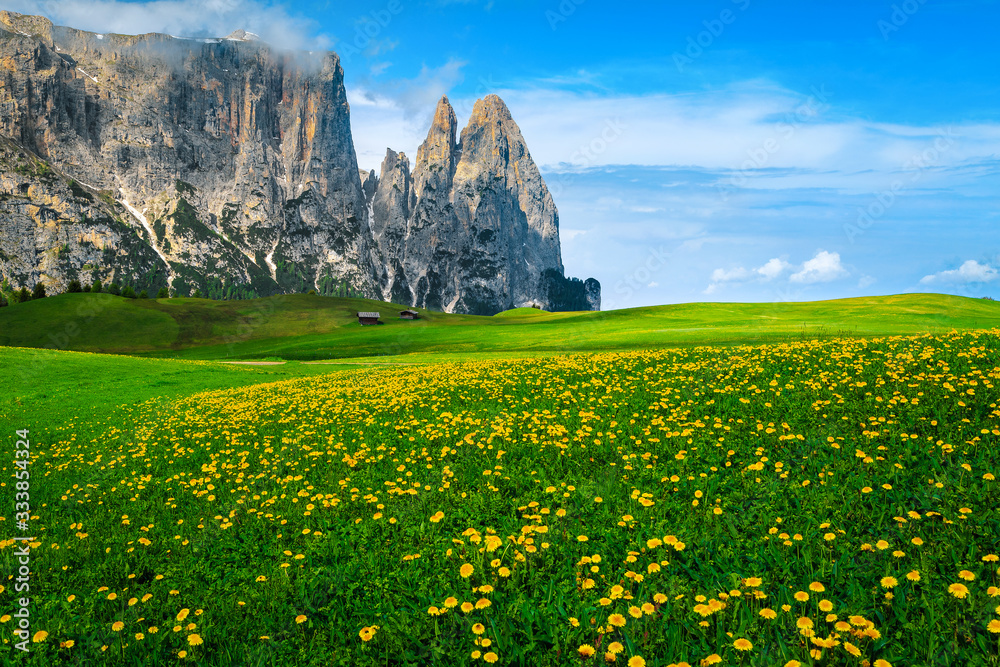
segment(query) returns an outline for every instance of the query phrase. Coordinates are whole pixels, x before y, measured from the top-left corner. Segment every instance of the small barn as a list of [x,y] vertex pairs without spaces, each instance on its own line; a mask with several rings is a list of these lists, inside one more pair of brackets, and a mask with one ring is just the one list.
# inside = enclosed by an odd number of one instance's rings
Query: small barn
[[383,323],[379,321],[380,316],[380,312],[358,312],[358,320],[361,325],[378,325]]
[[400,319],[413,320],[419,319],[419,312],[412,310],[404,310],[399,312]]

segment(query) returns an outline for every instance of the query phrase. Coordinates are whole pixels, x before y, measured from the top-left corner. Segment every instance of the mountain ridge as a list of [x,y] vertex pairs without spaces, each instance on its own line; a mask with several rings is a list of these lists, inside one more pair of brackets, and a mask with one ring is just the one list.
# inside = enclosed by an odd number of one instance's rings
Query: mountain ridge
[[[584,295],[583,282],[564,278],[555,216],[554,242],[538,271],[520,272],[505,254],[492,267],[488,253],[510,253],[510,247],[476,247],[467,228],[502,230],[513,239],[531,225],[534,199],[552,201],[539,175],[523,188],[489,194],[490,209],[477,219],[456,217],[449,186],[460,166],[472,175],[484,167],[455,156],[457,124],[453,116],[436,120],[418,156],[412,179],[402,173],[386,180],[393,168],[409,172],[408,158],[399,155],[379,177],[358,168],[340,59],[335,53],[285,53],[239,31],[220,39],[181,39],[155,33],[133,36],[92,33],[53,25],[47,19],[0,12],[0,143],[0,275],[11,286],[41,282],[58,292],[72,279],[126,282],[153,291],[166,287],[181,295],[200,291],[224,299],[314,290],[324,294],[354,294],[453,311],[486,314],[533,303],[552,310],[599,306],[599,286],[592,280],[590,301],[564,299],[562,294]],[[519,131],[500,100],[507,117],[494,119],[502,131],[498,141],[528,155]],[[459,174],[459,181],[481,188],[458,197],[465,203],[479,200],[491,184]],[[376,189],[389,181],[406,190],[405,202]],[[486,270],[512,271],[510,281],[471,277]],[[448,162],[448,178],[436,172]],[[494,163],[495,177],[508,167]],[[484,164],[498,155],[482,154]]]

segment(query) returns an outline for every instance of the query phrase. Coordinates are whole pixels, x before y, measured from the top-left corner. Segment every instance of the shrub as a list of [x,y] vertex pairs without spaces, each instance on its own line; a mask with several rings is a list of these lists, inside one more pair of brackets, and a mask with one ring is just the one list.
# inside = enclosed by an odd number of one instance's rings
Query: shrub
[[168,298],[169,296],[167,288],[164,287],[159,290],[156,298],[160,299],[164,298]]
[[196,289],[192,295],[193,298],[202,298],[202,293],[201,295],[200,289]]
[[148,294],[146,290],[143,290],[139,293],[138,298],[141,299],[149,299]]
[[68,283],[67,292],[70,293],[82,293],[82,287],[81,282],[77,279],[73,279]]
[[121,291],[121,296],[132,299],[136,299],[136,294],[131,286],[125,286]]
[[102,284],[100,279],[95,279],[91,287],[90,291],[93,293],[100,293],[103,291]]
[[26,287],[22,287],[17,293],[18,301],[19,303],[23,303],[31,300],[31,294]]
[[46,297],[46,292],[44,284],[41,282],[37,282],[34,287],[32,291],[31,299],[40,299]]
[[113,282],[108,287],[106,291],[111,294],[117,296],[122,295],[122,289],[118,284]]

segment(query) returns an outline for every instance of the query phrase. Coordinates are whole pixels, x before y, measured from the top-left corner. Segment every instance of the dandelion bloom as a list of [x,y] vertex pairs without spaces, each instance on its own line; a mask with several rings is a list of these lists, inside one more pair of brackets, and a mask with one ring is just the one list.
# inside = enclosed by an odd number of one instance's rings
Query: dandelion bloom
[[626,624],[626,620],[624,616],[620,614],[615,613],[610,616],[608,622],[611,625],[615,627],[624,627]]
[[959,577],[964,580],[969,581],[973,581],[975,578],[975,574],[970,571],[966,570],[959,571]]
[[469,602],[464,602],[461,606],[461,610],[465,613],[469,613],[475,609],[473,608],[475,608],[473,604]]
[[471,654],[471,658],[474,660],[478,659],[481,655],[481,651],[477,650],[473,650]]
[[883,659],[878,659],[873,663],[873,667],[892,667],[891,663]]
[[463,578],[467,578],[471,576],[474,571],[474,567],[470,564],[466,563],[461,566],[459,573]]
[[177,614],[176,619],[179,623],[185,620],[189,614],[189,609],[184,608]]
[[924,541],[919,537],[915,537],[911,539],[911,543],[917,546],[919,546],[923,545]]
[[121,631],[124,627],[124,623],[120,621],[116,621],[118,622],[113,623],[112,628],[113,631],[117,632]]
[[187,655],[187,652],[184,650],[182,650],[178,652],[178,658],[184,659]]
[[627,667],[645,667],[646,663],[642,657],[638,656],[634,656],[630,658],[627,664]]
[[475,607],[477,609],[482,609],[490,607],[492,603],[489,599],[485,598],[481,598],[476,602]]
[[989,622],[987,626],[987,630],[992,633],[1000,633],[1000,619],[994,619]]
[[498,660],[498,655],[491,651],[483,655],[483,660],[488,663],[496,663]]
[[880,579],[880,584],[883,588],[890,589],[895,587],[899,584],[896,578],[891,576],[887,576]]
[[642,614],[642,610],[638,607],[635,606],[631,606],[628,611],[629,615],[636,619],[641,618]]
[[772,619],[776,618],[777,614],[773,609],[768,608],[764,608],[759,611],[759,615],[767,619]]
[[961,599],[967,597],[969,591],[967,587],[962,584],[954,583],[948,586],[948,592],[957,598]]
[[816,592],[823,592],[826,590],[824,585],[819,582],[812,582],[809,586],[809,590]]
[[861,651],[858,647],[853,644],[849,642],[845,642],[844,647],[847,652],[856,657],[861,656]]
[[307,616],[305,615],[300,615],[296,616],[295,621],[297,624],[301,624],[307,620]]
[[718,664],[722,662],[722,658],[718,653],[713,653],[702,660],[700,664],[707,666]]
[[824,599],[819,602],[819,609],[824,612],[828,612],[832,611],[833,607],[833,602]]
[[748,640],[744,638],[739,638],[733,643],[733,647],[738,650],[743,651],[749,651],[753,649],[753,644]]
[[39,643],[44,641],[48,636],[48,632],[43,630],[36,632],[34,636],[32,641],[35,643]]
[[444,601],[444,605],[448,608],[453,608],[458,605],[458,601],[455,597],[451,596]]
[[921,577],[919,571],[913,570],[906,574],[906,578],[910,581],[914,582],[919,581]]
[[801,667],[802,663],[797,660],[793,659],[785,663],[784,667]]
[[577,650],[580,655],[585,658],[591,658],[595,653],[594,647],[589,644],[582,644]]
[[878,540],[875,545],[879,550],[883,550],[888,549],[889,545],[888,541],[882,540]]
[[608,652],[615,654],[620,653],[624,651],[624,646],[619,642],[615,641],[608,645]]
[[749,587],[757,587],[761,585],[762,581],[759,577],[750,577],[744,580],[744,584]]
[[814,624],[810,617],[800,617],[796,622],[796,626],[800,629],[813,628]]
[[809,595],[803,591],[799,591],[794,594],[794,599],[800,602],[804,602],[808,601]]
[[505,567],[501,567],[500,569],[499,567],[498,573],[500,576],[505,578],[510,576],[511,572],[509,568]]
[[479,635],[483,634],[485,631],[485,627],[482,623],[477,623],[473,625],[471,629],[474,634]]
[[203,644],[202,638],[197,634],[192,634],[188,636],[188,641],[189,645],[193,646],[197,646]]

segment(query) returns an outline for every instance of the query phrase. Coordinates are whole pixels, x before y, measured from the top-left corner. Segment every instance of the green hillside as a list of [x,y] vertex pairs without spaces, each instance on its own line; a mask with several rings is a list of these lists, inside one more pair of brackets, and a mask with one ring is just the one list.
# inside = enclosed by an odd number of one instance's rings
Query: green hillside
[[[698,303],[639,308],[606,312],[547,313],[533,309],[516,309],[491,317],[456,315],[420,310],[421,319],[414,321],[397,319],[402,306],[368,300],[302,295],[286,295],[246,301],[216,301],[188,298],[141,300],[87,293],[65,294],[0,309],[0,345],[196,359],[254,359],[319,360],[380,356],[421,355],[425,358],[461,358],[466,355],[525,355],[594,350],[636,349],[677,345],[763,342],[842,335],[867,337],[890,334],[908,334],[1000,326],[1000,302],[934,294],[912,294],[797,303]],[[384,326],[361,327],[355,316],[360,309],[381,311]]]

